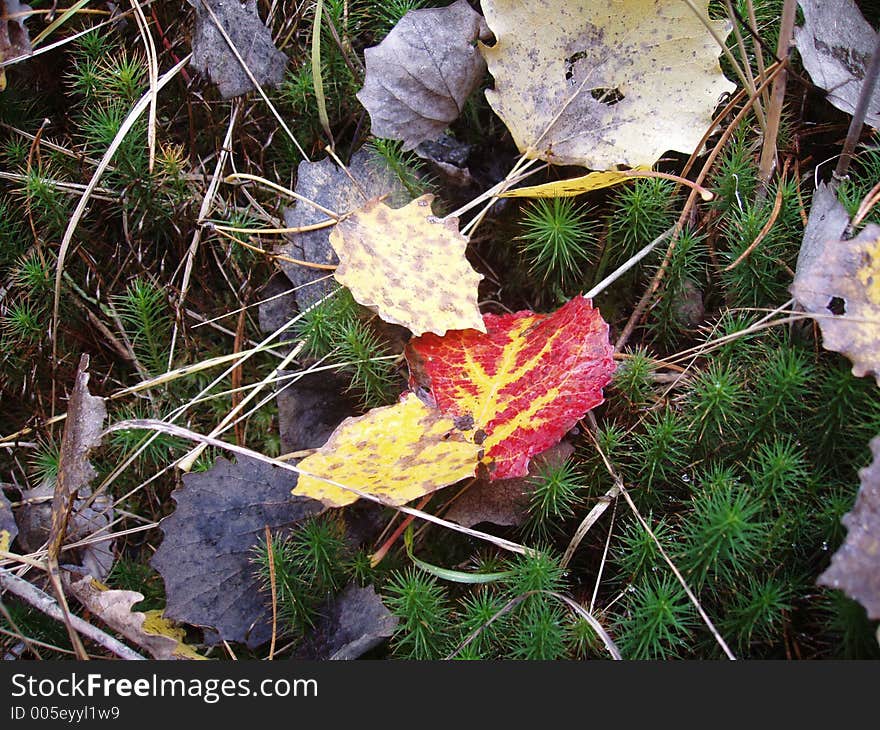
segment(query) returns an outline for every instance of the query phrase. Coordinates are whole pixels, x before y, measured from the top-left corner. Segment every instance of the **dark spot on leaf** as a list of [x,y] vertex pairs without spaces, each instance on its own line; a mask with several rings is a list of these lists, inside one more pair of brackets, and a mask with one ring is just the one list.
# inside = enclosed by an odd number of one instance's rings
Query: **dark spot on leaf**
[[846,315],[846,303],[844,299],[835,296],[830,299],[826,307],[831,313],[837,316]]
[[608,106],[612,106],[618,103],[624,99],[624,95],[616,88],[598,87],[590,90],[590,94],[592,98]]

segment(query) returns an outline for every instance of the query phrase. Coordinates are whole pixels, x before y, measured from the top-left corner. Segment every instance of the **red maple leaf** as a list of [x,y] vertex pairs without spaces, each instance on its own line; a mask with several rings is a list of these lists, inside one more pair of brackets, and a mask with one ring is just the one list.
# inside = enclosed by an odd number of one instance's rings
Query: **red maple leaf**
[[438,408],[486,435],[482,443],[492,479],[526,476],[530,458],[558,442],[589,410],[603,402],[602,388],[610,382],[615,366],[607,325],[588,299],[578,296],[549,316],[523,311],[508,315],[483,315],[487,333],[470,330],[449,331],[443,337],[430,333],[411,340],[406,349],[411,389],[427,388]]

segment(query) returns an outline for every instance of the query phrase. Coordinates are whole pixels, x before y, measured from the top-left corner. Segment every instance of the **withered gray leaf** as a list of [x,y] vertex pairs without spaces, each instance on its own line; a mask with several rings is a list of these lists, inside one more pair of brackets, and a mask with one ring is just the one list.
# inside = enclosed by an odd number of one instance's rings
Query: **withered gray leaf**
[[[362,149],[354,154],[348,166],[351,178],[329,158],[314,162],[302,161],[298,167],[296,192],[314,202],[341,215],[362,206],[371,198],[388,196],[385,201],[391,207],[401,207],[410,201],[410,197],[400,180],[377,153],[369,149]],[[293,295],[301,311],[312,305],[337,286],[332,280],[332,271],[312,268],[281,260],[279,265],[297,290]],[[280,247],[280,252],[291,258],[311,263],[336,265],[339,261],[329,243],[331,227],[301,233],[289,234],[287,243]],[[286,227],[302,227],[326,221],[327,215],[308,203],[299,202],[293,207],[284,209],[283,215]]]
[[299,312],[296,303],[295,292],[287,276],[281,272],[275,272],[258,293],[261,300],[258,310],[258,320],[260,329],[267,333],[273,333],[285,326]]
[[88,486],[96,473],[88,459],[89,453],[100,445],[103,422],[107,414],[103,398],[92,396],[88,389],[89,371],[89,355],[82,355],[78,368],[73,389],[68,402],[67,413],[60,451],[59,466],[52,507],[53,519],[51,540],[62,540],[69,511],[78,491]]
[[161,521],[164,540],[150,563],[163,576],[167,598],[165,616],[172,620],[215,629],[223,640],[246,643],[252,649],[271,638],[271,611],[268,595],[260,590],[252,559],[254,545],[263,540],[266,525],[274,533],[322,511],[321,503],[310,499],[293,497],[290,493],[295,484],[295,474],[243,456],[234,464],[220,457],[208,472],[185,474],[183,487],[171,493],[176,505],[174,513]]
[[[256,0],[187,0],[195,9],[196,15],[192,46],[193,56],[192,65],[207,76],[217,85],[221,95],[227,99],[255,90],[254,85],[216,25],[219,22],[256,80],[262,87],[279,85],[283,79],[288,58],[273,43],[270,31],[260,19]],[[217,20],[217,22],[206,8],[207,3]]]
[[4,493],[0,489],[0,549],[8,551],[13,541],[16,537],[18,533],[18,529],[12,511],[10,502],[6,497]]
[[[283,452],[288,453],[321,447],[340,423],[357,412],[356,401],[346,396],[345,392],[349,384],[347,380],[331,372],[318,372],[304,375],[291,384],[280,383],[277,399],[280,436]],[[281,373],[283,377],[293,373]]]
[[372,585],[365,587],[350,584],[340,595],[330,601],[314,630],[297,652],[300,658],[323,660],[351,660],[356,659],[392,635],[399,620],[385,606]]
[[797,270],[805,270],[815,265],[815,261],[821,254],[825,242],[840,240],[849,224],[849,217],[843,205],[839,202],[835,189],[821,182],[812,195],[809,215],[797,261]]
[[818,584],[841,590],[864,606],[870,619],[880,619],[880,437],[876,437],[869,443],[874,458],[870,465],[859,472],[861,483],[854,507],[842,520],[848,531],[847,539],[832,557],[831,565],[818,579]]
[[486,73],[486,64],[475,45],[478,38],[487,39],[490,34],[482,16],[475,12],[465,0],[459,0],[446,8],[432,8],[408,11],[378,46],[364,49],[366,71],[364,87],[357,93],[357,97],[370,114],[372,133],[379,137],[404,141],[404,149],[411,149],[426,140],[436,139],[460,114],[466,99],[479,84]]
[[[804,26],[795,29],[795,42],[803,63],[814,84],[826,91],[828,101],[837,108],[849,114],[853,113],[859,96],[867,67],[877,42],[877,34],[863,17],[854,0],[798,0],[804,15]],[[880,126],[880,87],[877,87],[869,104],[865,122],[874,127]]]
[[476,482],[455,500],[445,516],[449,519],[465,527],[471,527],[483,522],[503,526],[518,526],[526,520],[529,498],[535,487],[535,479],[546,466],[558,466],[573,454],[574,450],[569,442],[563,441],[533,458],[530,463],[528,476],[493,481],[483,478]]

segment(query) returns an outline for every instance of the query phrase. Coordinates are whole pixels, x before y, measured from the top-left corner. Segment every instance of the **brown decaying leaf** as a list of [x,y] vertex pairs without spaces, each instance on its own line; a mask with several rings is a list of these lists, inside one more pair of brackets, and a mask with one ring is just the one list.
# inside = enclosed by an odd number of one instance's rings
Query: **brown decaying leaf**
[[[578,164],[599,171],[618,166],[652,166],[667,149],[691,153],[704,135],[720,97],[736,87],[721,74],[718,44],[694,11],[682,0],[609,0],[602,2],[483,0],[481,8],[498,42],[482,49],[495,83],[485,96],[509,129],[520,151],[528,158],[538,158],[556,164]],[[731,30],[729,22],[709,21],[722,38]],[[709,0],[694,3],[705,15]]]
[[852,240],[824,239],[816,254],[799,262],[791,292],[808,313],[815,315],[823,336],[823,348],[846,355],[853,364],[853,373],[859,377],[873,373],[880,386],[880,225],[869,224]]
[[165,538],[150,563],[163,576],[167,597],[165,615],[172,620],[215,629],[220,639],[245,643],[253,649],[271,638],[271,613],[268,595],[260,591],[253,563],[253,549],[262,539],[266,525],[275,534],[322,510],[321,503],[305,498],[290,498],[291,473],[256,460],[241,457],[235,464],[219,457],[210,471],[183,475],[184,486],[171,494],[177,506],[174,513],[159,523]]
[[486,71],[486,64],[475,46],[477,38],[488,39],[489,32],[482,17],[472,9],[466,0],[458,0],[448,7],[413,10],[407,12],[380,44],[364,50],[366,70],[364,86],[356,95],[370,114],[372,132],[375,136],[403,141],[405,150],[412,149],[422,142],[438,138],[450,123],[457,119],[467,98],[480,83]]
[[492,481],[482,478],[478,480],[453,502],[444,517],[466,527],[471,527],[484,522],[502,526],[519,526],[526,520],[529,498],[536,485],[535,479],[546,466],[559,466],[574,453],[574,449],[569,442],[563,441],[538,455],[529,463],[529,476]]
[[[31,12],[31,7],[16,0],[0,0],[0,62],[14,58],[29,53],[32,49],[29,34],[25,25],[26,13]],[[0,66],[0,93],[5,89],[6,83],[4,68]]]
[[400,209],[393,209],[378,200],[372,200],[339,223],[330,235],[330,242],[341,261],[334,275],[339,282],[350,289],[352,296],[360,303],[374,310],[384,321],[405,326],[416,335],[430,332],[441,335],[450,330],[472,329],[486,332],[478,306],[477,288],[482,276],[471,267],[465,256],[468,240],[458,231],[458,218],[439,219],[433,216],[430,206],[434,196],[427,193]]
[[316,626],[297,651],[297,658],[313,660],[351,660],[356,659],[392,635],[399,619],[391,613],[376,593],[373,586],[361,587],[351,583],[336,597],[332,599],[319,613],[320,617]]
[[[409,202],[410,197],[400,180],[377,153],[364,147],[354,154],[347,168],[351,177],[330,158],[314,162],[303,161],[298,165],[296,192],[306,198],[341,215],[360,207],[371,198],[380,197],[393,206],[401,206]],[[306,267],[280,259],[280,266],[293,285],[298,288],[293,295],[300,311],[318,301],[334,287],[329,271]],[[316,264],[336,264],[338,260],[329,243],[330,227],[288,235],[288,242],[280,247],[280,252],[291,258]],[[308,203],[298,201],[293,207],[284,209],[283,214],[286,227],[295,228],[316,224],[327,220],[327,215]],[[323,283],[313,283],[323,278]]]
[[841,590],[864,606],[870,619],[880,619],[880,437],[876,437],[869,443],[874,459],[869,466],[859,471],[861,485],[853,509],[841,519],[849,531],[844,543],[832,557],[831,565],[818,579],[818,584]]
[[65,580],[65,587],[84,607],[110,628],[147,652],[155,659],[163,660],[174,659],[204,659],[179,640],[182,634],[170,633],[168,626],[156,621],[154,616],[151,622],[147,614],[132,609],[134,605],[144,600],[144,596],[139,592],[124,590],[111,590],[99,583],[92,576],[85,576],[77,580]]
[[[798,0],[804,15],[804,26],[795,29],[795,43],[804,65],[814,84],[827,92],[827,100],[837,108],[849,114],[853,114],[860,94],[865,73],[877,42],[877,34],[863,16],[854,0]],[[880,126],[880,86],[878,86],[870,102],[865,119],[866,123],[874,127]]]
[[90,395],[88,388],[89,355],[81,355],[73,389],[68,402],[67,415],[60,451],[59,465],[52,505],[52,517],[49,539],[49,553],[56,557],[65,537],[69,518],[79,491],[87,487],[97,474],[88,459],[89,452],[100,445],[103,422],[107,414],[104,399]]
[[217,85],[221,95],[227,99],[255,90],[254,85],[219,30],[209,11],[204,6],[203,2],[209,6],[261,87],[279,85],[283,79],[288,59],[273,43],[270,31],[260,19],[256,0],[188,0],[195,9],[196,14],[192,45],[193,58],[192,64],[196,69],[205,74]]

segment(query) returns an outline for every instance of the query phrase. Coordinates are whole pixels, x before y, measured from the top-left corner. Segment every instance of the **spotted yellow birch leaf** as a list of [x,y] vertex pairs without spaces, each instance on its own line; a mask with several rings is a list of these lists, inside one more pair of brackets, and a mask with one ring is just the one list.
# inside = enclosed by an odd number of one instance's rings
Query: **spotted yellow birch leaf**
[[613,350],[608,338],[608,325],[585,297],[578,296],[550,315],[525,311],[502,315],[486,314],[486,334],[470,330],[452,332],[441,338],[428,333],[407,343],[406,356],[411,373],[410,387],[427,389],[438,409],[477,429],[491,480],[526,476],[531,457],[557,443],[589,410],[603,402],[603,387],[608,384],[614,371]]
[[465,256],[467,240],[458,230],[458,219],[440,219],[433,216],[431,210],[433,195],[427,194],[398,209],[392,209],[375,198],[337,224],[330,236],[330,242],[340,261],[334,275],[339,282],[348,288],[359,303],[374,310],[384,321],[406,327],[416,335],[428,332],[443,334],[448,330],[473,329],[485,331],[477,304],[477,289],[482,276],[472,269]]
[[322,448],[299,463],[300,476],[292,494],[320,500],[329,507],[341,507],[356,501],[359,495],[343,487],[350,487],[380,498],[390,504],[401,505],[448,485],[474,475],[483,451],[456,426],[454,419],[426,406],[415,394],[407,393],[400,402],[390,406],[373,409],[363,416],[344,420]]
[[691,153],[700,142],[720,97],[736,87],[722,75],[718,59],[721,49],[704,23],[709,23],[721,39],[732,29],[728,22],[707,20],[708,0],[693,2],[702,19],[682,0],[608,0],[601,2],[562,0],[482,0],[485,19],[497,40],[492,47],[480,46],[494,80],[494,89],[485,91],[489,103],[509,129],[519,150],[527,157],[557,164],[576,164],[595,170],[653,165],[667,149]]
[[858,236],[850,240],[842,240],[836,235],[819,239],[809,257],[801,256],[791,292],[809,314],[817,315],[816,320],[822,332],[823,345],[826,349],[844,354],[853,364],[853,372],[858,378],[872,373],[880,386],[880,225],[868,224]]

